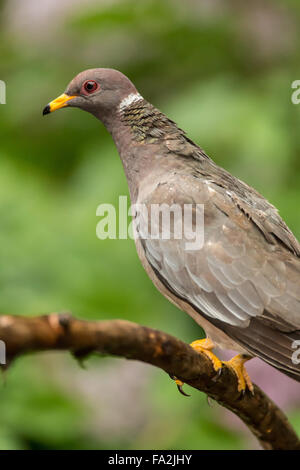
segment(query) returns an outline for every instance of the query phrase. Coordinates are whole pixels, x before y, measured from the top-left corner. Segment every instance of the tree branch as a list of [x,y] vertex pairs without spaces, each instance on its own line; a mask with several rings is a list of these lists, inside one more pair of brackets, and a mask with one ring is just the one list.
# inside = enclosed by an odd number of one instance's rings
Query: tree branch
[[30,318],[26,317],[5,315],[0,316],[0,339],[5,342],[7,366],[15,358],[21,354],[46,350],[67,350],[73,353],[78,358],[83,357],[91,352],[95,352],[124,357],[145,362],[158,367],[193,387],[203,392],[234,413],[243,421],[259,441],[264,449],[271,449],[300,450],[300,441],[284,414],[258,386],[254,386],[254,396],[247,392],[242,399],[237,389],[237,380],[233,371],[225,365],[221,374],[218,378],[207,355],[196,353],[190,346],[169,334],[126,321],[121,320],[101,321],[83,321],[73,318],[70,314],[54,314]]

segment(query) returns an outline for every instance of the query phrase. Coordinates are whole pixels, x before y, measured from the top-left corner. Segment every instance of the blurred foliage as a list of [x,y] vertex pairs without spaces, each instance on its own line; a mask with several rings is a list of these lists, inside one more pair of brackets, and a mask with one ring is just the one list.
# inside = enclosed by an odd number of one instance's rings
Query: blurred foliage
[[[300,7],[297,1],[255,1],[248,5],[241,0],[188,1],[162,0],[98,2],[84,2],[84,7],[71,8],[71,2],[51,2],[61,7],[59,16],[50,15],[45,27],[38,29],[39,17],[45,13],[37,1],[23,2],[23,6],[35,4],[35,17],[18,16],[18,0],[0,2],[1,79],[7,83],[7,104],[0,107],[1,131],[0,164],[0,218],[1,222],[0,311],[27,315],[53,311],[70,310],[80,317],[90,319],[125,318],[165,330],[187,341],[197,338],[201,332],[194,322],[176,309],[157,292],[142,269],[131,240],[97,240],[96,235],[96,207],[102,202],[118,204],[119,195],[128,194],[127,185],[116,150],[107,132],[93,117],[72,109],[42,118],[41,113],[44,105],[62,92],[76,73],[90,67],[102,66],[120,69],[132,79],[142,94],[170,116],[220,164],[258,189],[276,205],[298,238],[300,234],[299,204],[300,160],[300,110],[291,103],[291,82],[299,77],[298,55],[300,36]],[[106,361],[118,381],[118,366],[125,361],[94,358],[87,362],[87,370],[80,376],[87,386],[67,389],[59,378],[66,376],[72,385],[78,365],[60,355],[19,359],[7,374],[5,386],[0,386],[0,449],[79,448],[202,448],[244,448],[249,445],[237,430],[230,429],[218,407],[208,408],[205,397],[194,392],[192,399],[184,401],[168,378],[146,366],[142,369],[149,384],[136,391],[146,397],[139,412],[134,398],[127,397],[131,416],[136,406],[137,423],[131,423],[132,433],[116,421],[112,435],[100,425],[105,406],[100,399],[88,404],[87,398],[94,385],[88,382],[89,373],[97,385],[106,379]],[[126,393],[126,378],[111,393],[111,407]],[[300,432],[299,413],[290,412],[293,423]],[[94,407],[99,409],[99,421],[92,426]]]

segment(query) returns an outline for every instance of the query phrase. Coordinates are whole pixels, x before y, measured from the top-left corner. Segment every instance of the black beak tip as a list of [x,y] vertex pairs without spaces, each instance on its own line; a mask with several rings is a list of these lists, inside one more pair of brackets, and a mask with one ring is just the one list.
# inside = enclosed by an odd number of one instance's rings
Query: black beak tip
[[50,105],[47,105],[43,110],[43,115],[46,115],[50,113]]

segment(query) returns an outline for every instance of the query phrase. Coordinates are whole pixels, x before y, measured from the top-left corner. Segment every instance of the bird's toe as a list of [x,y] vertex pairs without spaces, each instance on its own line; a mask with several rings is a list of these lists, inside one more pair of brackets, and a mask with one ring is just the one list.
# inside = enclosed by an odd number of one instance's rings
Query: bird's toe
[[241,396],[243,397],[248,389],[253,396],[254,392],[254,388],[251,380],[248,374],[244,364],[249,358],[242,354],[238,354],[228,361],[224,361],[222,362],[233,370],[237,377],[238,383],[238,391],[241,392]]

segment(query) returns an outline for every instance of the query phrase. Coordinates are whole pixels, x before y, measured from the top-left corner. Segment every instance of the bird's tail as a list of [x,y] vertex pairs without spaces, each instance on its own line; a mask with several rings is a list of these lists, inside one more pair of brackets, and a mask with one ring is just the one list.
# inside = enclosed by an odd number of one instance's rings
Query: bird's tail
[[248,328],[243,329],[239,329],[238,334],[232,329],[228,333],[242,346],[252,355],[260,358],[285,374],[297,381],[300,382],[300,330],[284,331],[274,328],[260,318],[260,316],[252,319]]

